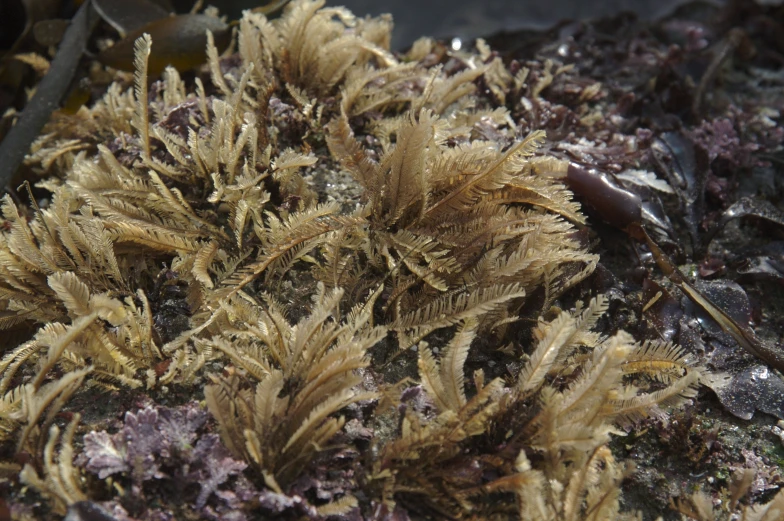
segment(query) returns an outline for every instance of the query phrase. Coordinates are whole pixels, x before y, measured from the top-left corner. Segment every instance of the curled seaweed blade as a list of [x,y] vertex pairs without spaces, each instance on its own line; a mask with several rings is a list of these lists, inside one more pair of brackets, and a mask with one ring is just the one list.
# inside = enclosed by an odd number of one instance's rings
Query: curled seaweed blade
[[133,32],[155,21],[169,16],[170,12],[152,0],[92,0],[95,9],[102,18],[119,32],[121,37],[125,37],[129,33]]
[[185,14],[156,19],[129,33],[114,45],[99,54],[98,59],[101,63],[114,68],[127,71],[134,70],[135,41],[144,34],[149,34],[155,43],[155,52],[151,54],[147,72],[152,76],[158,76],[169,65],[183,72],[206,62],[207,30],[213,34],[217,45],[223,50],[228,44],[230,39],[230,27],[219,18],[204,14]]

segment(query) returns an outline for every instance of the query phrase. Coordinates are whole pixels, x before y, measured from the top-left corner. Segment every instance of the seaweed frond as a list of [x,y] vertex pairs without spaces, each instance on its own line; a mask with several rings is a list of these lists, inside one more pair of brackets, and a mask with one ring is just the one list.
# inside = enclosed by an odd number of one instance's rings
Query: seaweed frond
[[[438,44],[421,39],[406,56],[389,52],[390,17],[359,19],[344,8],[325,7],[325,0],[294,0],[276,20],[248,10],[239,22],[235,48],[222,55],[207,35],[207,64],[182,77],[173,67],[153,79],[154,43],[147,33],[135,42],[135,75],[118,74],[101,99],[74,114],[56,113],[27,162],[42,178],[35,189],[51,193],[46,202],[26,204],[5,195],[0,230],[0,325],[23,338],[0,354],[0,443],[33,456],[20,477],[62,514],[75,502],[95,499],[96,482],[81,479],[72,461],[78,417],[63,430],[56,424],[76,393],[87,387],[144,391],[153,401],[172,391],[203,396],[218,429],[201,448],[214,458],[198,467],[213,477],[177,515],[210,519],[258,508],[262,517],[417,515],[424,518],[622,519],[619,483],[634,470],[614,457],[608,442],[620,427],[663,416],[693,399],[706,370],[674,344],[636,341],[622,330],[605,337],[594,330],[609,306],[605,296],[537,321],[535,312],[574,301],[567,292],[592,273],[599,260],[578,231],[587,221],[562,180],[569,164],[541,131],[517,122],[520,108],[508,109],[523,90],[527,72],[512,74],[481,40],[470,59],[451,54],[459,65],[437,64]],[[154,403],[136,415],[126,410],[126,425],[119,433],[94,432],[85,436],[83,464],[101,480],[117,473],[115,486],[99,493],[118,502],[125,482],[131,484],[129,496],[151,494],[143,486],[159,465],[136,461],[146,446],[122,441],[144,421],[155,439],[160,428]],[[167,443],[155,453],[194,484],[197,471],[172,462],[190,449]],[[546,62],[525,88],[535,97],[564,70]],[[491,348],[523,357],[479,368]],[[184,430],[192,436],[208,417],[204,411]],[[342,475],[333,492],[319,490],[335,473]],[[213,494],[220,483],[244,491]]]
[[[388,502],[412,500],[410,494],[423,494],[419,500],[434,511],[449,515],[482,510],[481,496],[488,494],[515,493],[520,515],[527,519],[616,519],[620,516],[620,483],[634,468],[616,461],[606,444],[617,427],[648,414],[663,414],[665,409],[682,406],[683,400],[694,397],[693,388],[704,371],[678,356],[678,350],[642,347],[623,332],[604,340],[590,331],[607,309],[607,300],[600,296],[574,312],[563,312],[549,322],[541,321],[534,333],[538,343],[510,389],[499,378],[485,385],[483,373],[474,374],[474,396],[467,398],[464,370],[465,356],[476,335],[476,321],[463,322],[438,362],[430,350],[422,348],[419,358],[420,380],[437,413],[429,416],[424,409],[402,409],[399,438],[385,445],[374,468],[374,477],[383,483],[382,491]],[[649,392],[626,387],[624,377],[645,358],[653,363],[662,357],[681,363],[682,375],[667,377],[668,387]],[[516,454],[514,466],[492,457],[492,443],[499,443]],[[450,469],[464,466],[467,458],[478,467],[476,478],[452,476]],[[502,475],[485,483],[478,477],[490,472]],[[626,392],[626,402],[615,398]],[[635,416],[632,411],[645,413]]]
[[75,432],[81,417],[77,412],[68,424],[61,437],[59,427],[53,424],[49,430],[48,440],[44,449],[43,468],[42,478],[31,464],[26,464],[19,475],[21,481],[27,485],[37,490],[45,497],[51,499],[54,512],[60,515],[64,515],[68,506],[74,503],[87,500],[87,495],[81,490],[79,472],[73,465],[74,448],[73,444]]
[[671,500],[671,508],[681,514],[683,520],[706,521],[714,521],[720,519],[741,519],[745,521],[772,521],[781,517],[784,512],[784,491],[780,491],[767,503],[758,503],[751,505],[740,505],[739,500],[748,493],[755,474],[753,469],[738,469],[731,478],[728,489],[730,500],[717,505],[709,495],[702,491],[697,491],[688,496],[682,496]]
[[142,147],[143,157],[150,158],[150,152],[149,121],[148,115],[149,105],[148,101],[147,80],[148,59],[152,48],[152,40],[149,34],[144,33],[134,44],[135,57],[134,62],[134,67],[135,71],[134,78],[135,89],[134,87],[136,109],[131,124],[138,131],[142,141]]
[[[387,332],[384,328],[369,326],[370,309],[377,295],[342,322],[335,316],[343,291],[319,292],[312,313],[294,325],[289,324],[272,303],[267,310],[261,309],[252,312],[246,327],[253,341],[246,345],[215,342],[215,348],[221,350],[259,382],[249,388],[239,375],[228,377],[212,377],[213,383],[205,387],[205,396],[209,410],[218,421],[224,442],[236,455],[253,462],[266,477],[267,483],[274,488],[287,485],[299,474],[315,452],[326,449],[330,440],[342,428],[344,420],[332,416],[350,404],[375,398],[375,392],[355,390],[362,380],[358,372],[368,366],[367,350],[381,340]],[[239,311],[236,305],[228,304],[229,308]]]

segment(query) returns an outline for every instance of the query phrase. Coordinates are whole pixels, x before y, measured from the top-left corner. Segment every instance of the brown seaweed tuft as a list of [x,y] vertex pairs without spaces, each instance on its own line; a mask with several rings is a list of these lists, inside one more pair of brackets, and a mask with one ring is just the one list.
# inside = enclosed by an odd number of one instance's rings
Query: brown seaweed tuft
[[[526,88],[536,98],[562,70],[550,63],[528,81],[524,72],[513,75],[481,42],[477,64],[456,69],[432,62],[433,41],[422,40],[405,56],[389,52],[390,18],[359,19],[343,8],[324,7],[324,0],[296,0],[276,20],[248,10],[240,20],[235,53],[222,55],[208,35],[207,63],[191,81],[168,67],[160,78],[147,77],[157,44],[147,33],[135,42],[135,76],[118,75],[99,101],[72,114],[55,114],[27,161],[41,176],[35,190],[48,193],[45,206],[3,198],[0,238],[0,327],[28,336],[3,351],[0,361],[0,438],[5,456],[25,454],[30,460],[13,481],[31,486],[59,516],[88,500],[142,519],[156,507],[143,504],[144,483],[181,474],[189,484],[208,479],[195,500],[179,506],[182,518],[224,519],[229,504],[237,519],[259,519],[263,515],[321,518],[391,512],[438,518],[517,516],[523,519],[636,519],[636,513],[621,511],[621,482],[635,471],[608,448],[613,435],[651,418],[665,421],[669,411],[690,402],[707,371],[670,341],[637,341],[624,330],[596,332],[610,301],[601,294],[563,311],[554,305],[595,270],[599,258],[586,247],[584,214],[563,182],[570,163],[554,153],[544,130],[534,128],[520,136],[508,110],[497,103]],[[125,423],[82,435],[77,414],[62,432],[58,424],[74,399],[96,391],[128,393],[133,388],[158,401],[176,390],[208,427],[152,406],[125,414]],[[478,369],[471,355],[503,349],[511,357],[507,372]],[[179,445],[159,436],[175,425],[188,441]],[[697,496],[677,507],[684,513],[702,500]]]

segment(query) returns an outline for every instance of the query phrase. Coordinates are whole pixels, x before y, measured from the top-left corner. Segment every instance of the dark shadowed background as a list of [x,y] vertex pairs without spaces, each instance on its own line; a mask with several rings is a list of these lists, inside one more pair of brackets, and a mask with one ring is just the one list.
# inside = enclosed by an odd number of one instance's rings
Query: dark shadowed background
[[[404,48],[420,36],[455,37],[470,38],[492,34],[499,31],[526,28],[544,28],[566,19],[584,19],[608,16],[624,11],[633,11],[643,18],[655,18],[666,14],[677,6],[687,2],[680,0],[456,0],[327,0],[329,5],[344,5],[357,15],[392,13],[395,23],[393,47],[397,49]],[[265,0],[213,0],[212,4],[217,6],[231,17],[238,17],[243,9],[259,5]],[[711,0],[710,3],[723,3],[723,0]]]

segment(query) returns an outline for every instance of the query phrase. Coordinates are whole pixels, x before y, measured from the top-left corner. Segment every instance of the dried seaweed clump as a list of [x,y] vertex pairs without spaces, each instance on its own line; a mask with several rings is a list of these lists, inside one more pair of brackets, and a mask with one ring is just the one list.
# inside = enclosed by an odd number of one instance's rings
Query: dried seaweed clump
[[[638,344],[622,331],[607,339],[589,332],[607,306],[603,298],[535,327],[536,346],[517,375],[486,382],[480,370],[467,385],[464,365],[478,333],[500,346],[505,334],[519,354],[526,349],[518,313],[525,302],[544,309],[593,270],[597,260],[580,241],[573,224],[585,222],[569,191],[558,181],[567,164],[540,153],[544,132],[519,137],[507,111],[476,92],[480,81],[498,98],[525,78],[512,78],[498,59],[453,71],[429,64],[426,40],[400,60],[388,51],[389,19],[359,20],[343,9],[322,9],[324,1],[294,1],[278,21],[247,11],[240,23],[237,54],[221,57],[210,43],[209,62],[190,84],[171,68],[151,84],[146,65],[156,43],[146,35],[137,41],[133,89],[110,85],[102,101],[72,116],[56,114],[30,160],[45,176],[37,188],[51,192],[45,205],[26,206],[4,198],[0,251],[0,324],[29,338],[4,352],[0,365],[0,440],[32,455],[52,477],[65,468],[68,493],[59,493],[27,471],[26,481],[64,506],[90,496],[79,488],[69,462],[55,463],[50,450],[59,440],[55,416],[82,386],[158,388],[172,382],[203,395],[238,474],[247,463],[247,475],[280,500],[270,514],[305,512],[313,516],[400,509],[450,516],[519,512],[525,519],[612,519],[618,512],[619,483],[631,468],[616,462],[606,445],[614,426],[657,414],[692,397],[702,372],[670,344]],[[419,344],[419,383],[390,380],[381,361]],[[345,469],[342,487],[328,494],[306,478],[334,465]],[[147,472],[119,458],[113,471],[141,490]],[[339,177],[361,196],[341,199],[322,186]],[[98,442],[122,444],[122,440],[93,434],[84,439],[88,471]],[[222,372],[202,378],[207,361],[226,364]],[[518,503],[486,501],[493,494],[515,495]],[[446,342],[438,358],[422,340]],[[337,442],[357,449],[334,460]],[[102,130],[88,134],[78,129],[87,120]],[[68,427],[63,443],[70,446],[75,427]],[[201,494],[196,509],[215,499]]]
[[741,499],[748,494],[755,477],[755,471],[751,469],[743,469],[735,472],[730,481],[727,492],[729,497],[728,501],[716,504],[709,495],[701,491],[697,491],[686,497],[682,497],[673,501],[671,506],[686,519],[692,519],[698,521],[715,521],[727,519],[742,519],[748,521],[772,521],[784,515],[784,491],[780,491],[767,503],[759,503],[747,506],[740,503]]
[[[518,512],[522,519],[621,519],[619,512],[620,482],[634,469],[632,464],[617,462],[606,445],[616,427],[653,415],[662,415],[664,407],[678,406],[693,397],[703,369],[692,364],[678,347],[662,343],[636,343],[623,331],[607,339],[589,331],[608,307],[605,298],[597,298],[581,311],[563,312],[551,322],[540,321],[534,332],[537,345],[511,385],[498,378],[486,383],[481,369],[473,375],[474,396],[467,397],[464,367],[469,348],[476,335],[476,322],[464,322],[437,362],[430,350],[423,350],[419,358],[419,372],[428,407],[399,408],[401,427],[399,438],[379,448],[380,456],[374,466],[374,477],[382,481],[383,496],[389,501],[398,496],[412,502],[412,496],[435,512],[457,517],[461,511],[480,511],[487,496],[504,492],[516,494],[517,505],[506,513]],[[405,404],[409,388],[397,399]],[[479,476],[499,476],[490,480]]]
[[342,290],[333,290],[328,294],[318,293],[313,313],[293,326],[288,324],[278,305],[268,299],[266,309],[253,308],[240,305],[230,311],[246,319],[247,329],[236,336],[246,341],[233,344],[214,338],[215,347],[223,351],[240,367],[259,382],[254,389],[247,389],[238,375],[229,377],[213,376],[214,384],[207,386],[205,393],[208,408],[218,421],[224,441],[235,453],[256,464],[263,473],[267,484],[278,492],[282,491],[278,482],[286,485],[299,475],[319,447],[325,447],[343,425],[344,419],[331,416],[351,404],[376,398],[376,394],[369,391],[361,392],[356,389],[362,381],[358,371],[370,365],[367,351],[384,337],[387,329],[370,325],[373,301],[348,313],[345,322],[337,323],[338,308],[342,295]]

